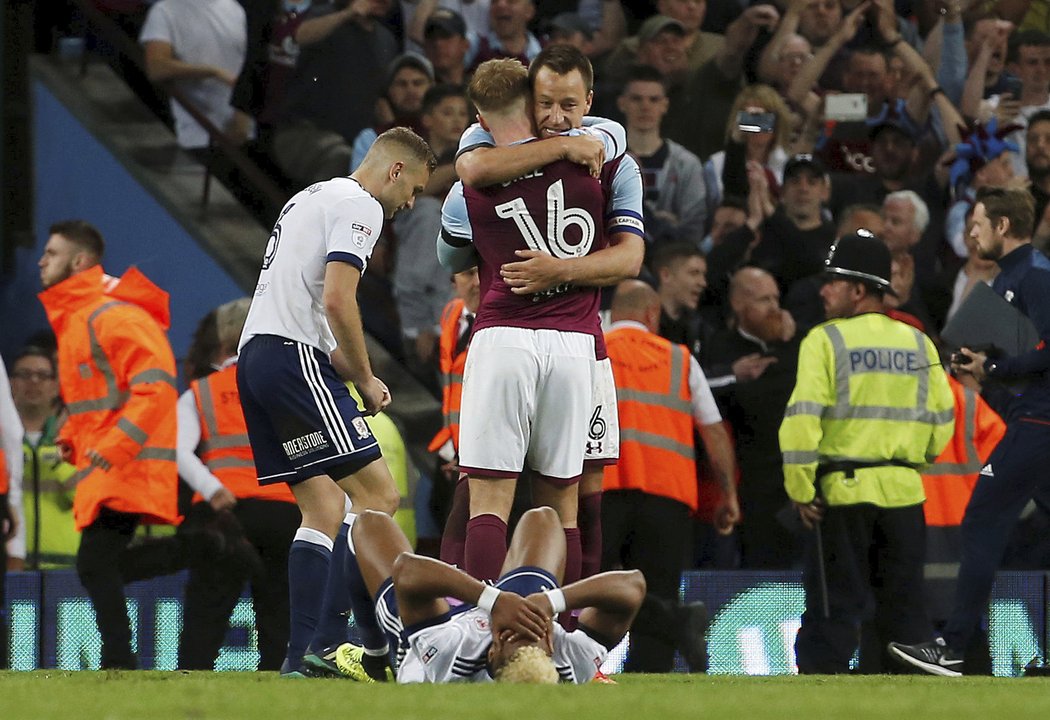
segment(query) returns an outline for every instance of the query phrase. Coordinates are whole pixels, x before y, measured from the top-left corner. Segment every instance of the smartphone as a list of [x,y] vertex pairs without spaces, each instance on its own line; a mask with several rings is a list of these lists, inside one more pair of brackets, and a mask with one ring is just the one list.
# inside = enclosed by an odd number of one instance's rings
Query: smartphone
[[1019,78],[1011,76],[1007,76],[1003,82],[1003,94],[1008,93],[1010,94],[1012,100],[1020,100],[1023,90],[1022,80]]
[[776,116],[773,112],[753,113],[745,111],[739,111],[737,117],[738,128],[741,132],[750,133],[770,133],[774,132],[776,123]]
[[862,93],[844,93],[825,96],[825,119],[844,122],[853,122],[866,120],[868,113],[867,95]]

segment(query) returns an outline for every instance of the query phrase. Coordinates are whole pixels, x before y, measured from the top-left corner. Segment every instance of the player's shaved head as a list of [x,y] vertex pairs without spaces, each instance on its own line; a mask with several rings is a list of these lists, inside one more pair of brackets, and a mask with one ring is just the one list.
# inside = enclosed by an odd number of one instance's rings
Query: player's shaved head
[[407,127],[394,127],[378,136],[360,165],[351,175],[364,189],[375,197],[383,207],[386,219],[392,218],[399,210],[412,207],[416,196],[423,192],[436,165],[436,158],[428,143]]
[[[432,172],[437,166],[436,158],[428,143],[420,136],[409,128],[400,126],[389,129],[378,136],[369,151],[368,155],[376,154],[377,159],[381,159],[383,164],[398,161],[417,163]],[[366,155],[365,162],[369,159]]]
[[649,325],[649,319],[654,311],[659,317],[660,301],[658,293],[647,283],[637,280],[625,280],[618,285],[613,298],[611,308],[611,317],[614,322],[624,320],[633,320]]
[[480,113],[504,115],[523,111],[524,105],[529,95],[528,70],[518,60],[502,58],[485,61],[477,68],[468,87],[468,97]]

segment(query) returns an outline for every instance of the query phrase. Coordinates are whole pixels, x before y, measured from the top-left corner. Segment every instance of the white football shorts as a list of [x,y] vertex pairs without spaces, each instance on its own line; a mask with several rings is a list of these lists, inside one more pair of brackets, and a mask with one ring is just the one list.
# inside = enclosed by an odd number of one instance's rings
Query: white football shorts
[[619,456],[619,432],[616,389],[610,359],[606,358],[596,362],[592,395],[592,412],[588,423],[585,446],[585,462],[594,465],[602,465],[615,464]]
[[472,338],[464,372],[460,433],[460,469],[469,475],[480,477],[515,477],[527,466],[540,475],[563,480],[581,476],[585,448],[580,439],[586,437],[593,412],[594,340],[589,334],[543,329],[538,330],[508,327],[490,327],[477,331]]

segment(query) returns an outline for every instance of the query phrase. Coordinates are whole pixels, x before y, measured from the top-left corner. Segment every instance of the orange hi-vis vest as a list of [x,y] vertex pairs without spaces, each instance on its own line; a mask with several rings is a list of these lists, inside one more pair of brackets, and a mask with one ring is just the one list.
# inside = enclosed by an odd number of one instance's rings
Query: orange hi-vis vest
[[[165,331],[169,325],[168,295],[133,267],[121,279],[105,278],[101,267],[95,266],[57,283],[39,295],[57,339],[60,389],[70,415],[61,432],[61,439],[71,446],[76,473],[70,482],[75,485],[74,520],[78,531],[93,524],[101,508],[140,515],[145,523],[177,523],[176,408],[175,362]],[[108,469],[90,461],[89,450],[103,459]]]
[[935,462],[923,469],[922,480],[926,498],[924,509],[927,525],[924,571],[926,608],[934,620],[949,618],[954,604],[955,585],[962,553],[961,522],[983,465],[1005,433],[1005,423],[976,392],[965,387],[949,375],[948,379],[954,398],[956,427],[951,440]]
[[931,527],[951,527],[960,525],[979,473],[985,461],[1005,434],[1005,423],[976,392],[965,387],[949,375],[949,381],[955,400],[955,432],[950,442],[934,463],[923,469],[922,477],[926,500],[924,507],[927,525]]
[[443,426],[428,445],[429,452],[436,452],[450,439],[458,454],[460,416],[463,374],[467,355],[466,351],[455,354],[459,338],[459,327],[465,302],[458,298],[450,301],[443,310],[441,321],[441,334],[439,344],[439,363],[442,385],[442,400]]
[[[231,365],[191,383],[201,429],[200,457],[210,471],[237,498],[251,498],[295,503],[295,498],[286,483],[260,486],[248,437],[246,424],[241,407],[236,380],[236,363]],[[200,494],[194,494],[194,503],[201,499]]]
[[6,455],[4,450],[0,448],[0,495],[7,494],[9,489],[9,476],[6,463]]
[[686,349],[642,328],[622,327],[606,333],[606,342],[616,384],[620,430],[620,455],[617,464],[607,467],[602,485],[605,491],[633,489],[679,501],[696,511],[698,504],[698,495],[689,376],[689,353]]

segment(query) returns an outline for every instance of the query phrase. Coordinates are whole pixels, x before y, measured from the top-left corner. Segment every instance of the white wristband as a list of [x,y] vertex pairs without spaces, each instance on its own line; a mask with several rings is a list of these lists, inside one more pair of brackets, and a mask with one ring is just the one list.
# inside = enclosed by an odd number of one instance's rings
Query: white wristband
[[476,605],[480,608],[490,613],[492,612],[495,603],[501,592],[496,586],[486,585],[480,595]]
[[548,599],[551,605],[552,611],[556,614],[566,611],[566,601],[562,589],[558,588],[544,591],[544,593]]

